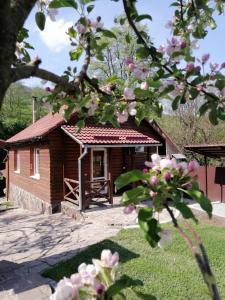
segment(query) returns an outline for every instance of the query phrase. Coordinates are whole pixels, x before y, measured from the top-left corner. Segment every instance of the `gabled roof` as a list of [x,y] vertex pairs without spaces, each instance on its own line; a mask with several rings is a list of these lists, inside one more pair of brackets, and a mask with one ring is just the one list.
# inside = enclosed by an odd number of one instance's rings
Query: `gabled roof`
[[40,119],[12,137],[5,142],[9,143],[24,142],[28,140],[41,138],[41,137],[45,136],[53,130],[59,126],[64,123],[64,119],[62,115],[62,113],[57,113],[53,115],[49,114],[44,117]]
[[108,125],[97,125],[91,124],[93,125],[88,125],[81,129],[78,134],[76,126],[67,125],[63,125],[62,128],[64,132],[79,143],[83,145],[90,145],[88,144],[97,145],[115,144],[119,145],[130,144],[136,145],[145,144],[155,144],[159,145],[161,143],[154,138],[151,132],[143,132],[139,129],[129,124],[129,127],[125,124],[118,128]]

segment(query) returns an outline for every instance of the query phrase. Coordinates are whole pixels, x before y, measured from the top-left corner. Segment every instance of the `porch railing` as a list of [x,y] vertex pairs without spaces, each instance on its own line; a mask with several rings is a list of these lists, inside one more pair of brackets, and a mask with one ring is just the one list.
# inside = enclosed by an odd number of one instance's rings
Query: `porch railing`
[[64,200],[70,201],[71,202],[78,206],[79,204],[79,181],[73,180],[74,179],[64,178],[64,189],[65,191]]
[[[112,189],[111,182],[110,180],[106,180],[102,179],[104,180],[87,181],[84,183],[85,191],[84,195],[82,197],[83,207],[85,208],[89,207],[90,204],[93,204],[100,205],[106,202],[113,203],[113,193]],[[79,201],[80,197],[79,192],[80,191],[79,186],[79,181],[73,179],[65,178],[64,179],[64,200],[68,201],[76,205],[77,206],[79,206]],[[101,201],[98,200],[101,199]]]
[[104,198],[108,201],[106,202],[112,203],[113,199],[113,193],[110,180],[106,180],[102,179],[102,180],[89,181],[85,184],[87,184],[86,194],[85,196],[88,202],[98,204],[98,199],[103,198]]

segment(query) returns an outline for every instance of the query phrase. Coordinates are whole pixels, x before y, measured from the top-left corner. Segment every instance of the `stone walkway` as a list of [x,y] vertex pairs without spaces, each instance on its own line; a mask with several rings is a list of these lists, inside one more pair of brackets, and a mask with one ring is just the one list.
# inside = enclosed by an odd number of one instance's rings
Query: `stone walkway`
[[[18,208],[0,212],[0,300],[44,300],[49,299],[51,292],[47,279],[41,277],[40,273],[45,269],[62,260],[66,260],[89,245],[93,244],[116,234],[122,227],[135,227],[136,223],[136,212],[129,215],[122,214],[123,207],[117,205],[104,209],[93,209],[84,213],[82,219],[78,221],[61,214],[56,214],[49,216],[39,214]],[[164,211],[159,218],[162,223],[170,220]]]
[[122,214],[122,208],[117,206],[111,208],[86,212],[83,219],[79,221],[74,220],[61,214],[55,214],[50,216],[42,215],[19,209],[13,209],[0,213],[0,299],[15,300],[24,300],[28,299],[37,300],[44,300],[48,299],[51,292],[50,288],[46,281],[40,274],[44,269],[62,260],[65,260],[74,255],[79,251],[91,244],[98,242],[106,238],[114,235],[124,226],[135,224],[136,214],[126,215]]
[[[217,202],[212,202],[213,210],[213,215],[220,217],[221,217],[225,218],[225,203]],[[195,203],[194,204],[190,204],[189,206],[194,209],[198,210],[203,211],[199,204]]]

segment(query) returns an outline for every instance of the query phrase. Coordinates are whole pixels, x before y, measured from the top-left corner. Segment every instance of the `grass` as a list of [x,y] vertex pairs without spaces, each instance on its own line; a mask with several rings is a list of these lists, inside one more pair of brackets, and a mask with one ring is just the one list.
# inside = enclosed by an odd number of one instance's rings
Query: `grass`
[[[109,249],[119,252],[121,264],[118,270],[118,274],[126,274],[136,279],[143,280],[144,286],[126,290],[125,294],[128,300],[143,299],[151,299],[150,295],[154,295],[158,299],[172,300],[177,299],[205,300],[210,299],[207,289],[193,257],[182,238],[172,229],[174,233],[173,242],[163,249],[152,249],[143,238],[142,232],[138,229],[130,229],[128,230],[123,230],[115,237],[103,241],[97,244],[92,245],[68,261],[60,263],[44,272],[44,276],[49,277],[57,281],[64,276],[69,276],[76,271],[80,263],[85,262],[91,262],[91,258],[99,258],[102,249]],[[225,228],[208,225],[198,225],[197,229],[202,238],[208,253],[213,271],[218,284],[222,299],[225,299]],[[137,295],[138,292],[142,293],[142,297]]]

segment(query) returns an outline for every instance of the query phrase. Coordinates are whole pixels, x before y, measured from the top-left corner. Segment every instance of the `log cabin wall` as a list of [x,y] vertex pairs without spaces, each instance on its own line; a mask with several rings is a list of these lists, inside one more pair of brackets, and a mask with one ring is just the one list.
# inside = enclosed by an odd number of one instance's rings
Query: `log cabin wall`
[[64,159],[65,143],[65,139],[63,134],[60,128],[59,128],[50,133],[48,137],[50,148],[50,184],[51,196],[50,194],[53,212],[56,211],[60,210],[60,204],[64,197]]
[[[9,179],[10,183],[9,188],[9,200],[24,208],[36,211],[41,212],[51,213],[51,204],[50,181],[50,153],[48,144],[36,143],[36,144],[28,146],[12,147],[9,152]],[[39,167],[40,179],[33,178],[31,172],[31,150],[37,147],[40,151],[40,160]],[[20,160],[20,172],[15,172],[15,156],[16,150],[19,154]]]

